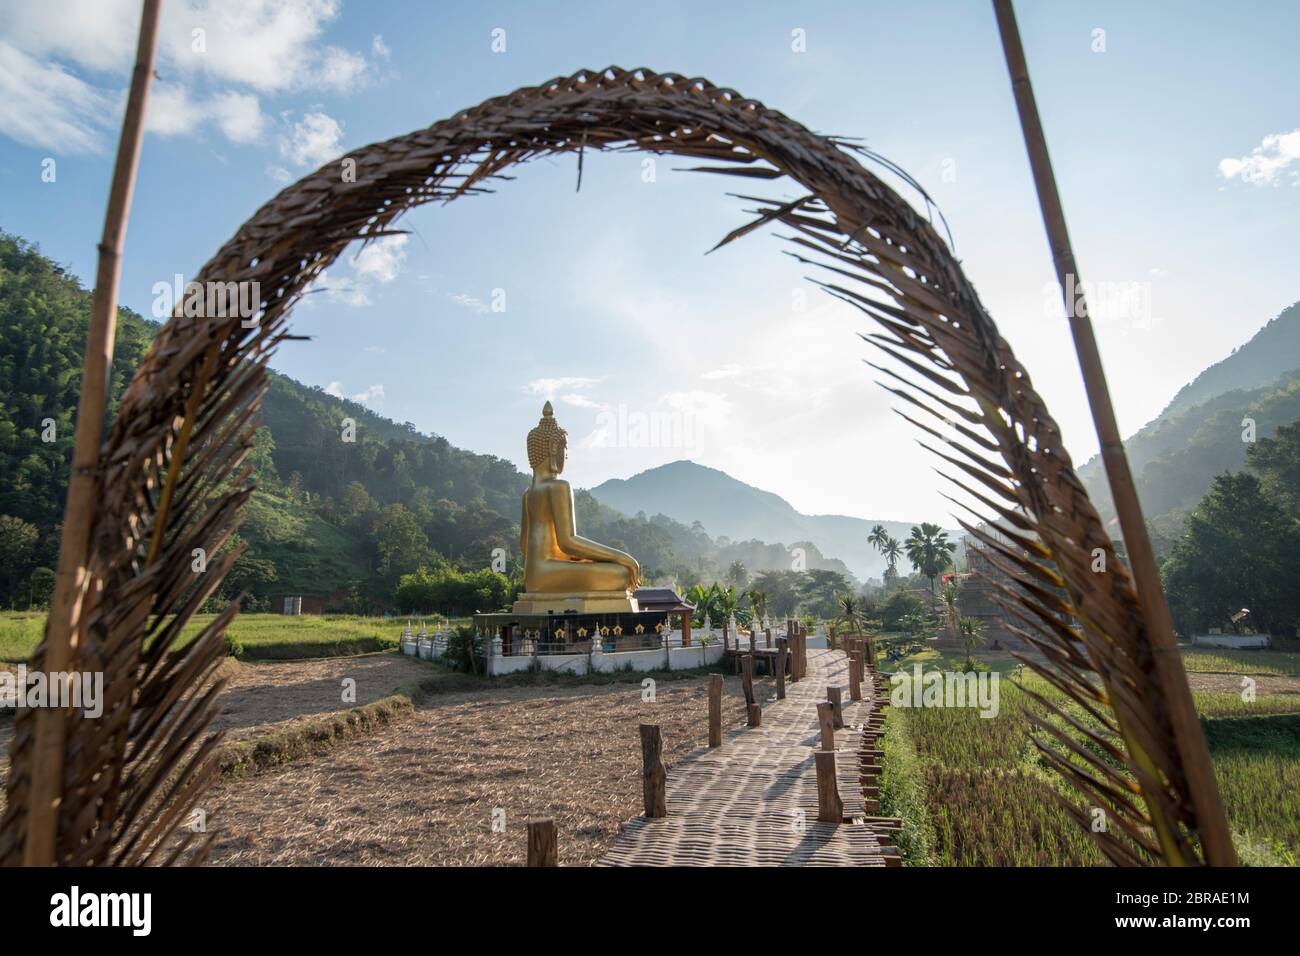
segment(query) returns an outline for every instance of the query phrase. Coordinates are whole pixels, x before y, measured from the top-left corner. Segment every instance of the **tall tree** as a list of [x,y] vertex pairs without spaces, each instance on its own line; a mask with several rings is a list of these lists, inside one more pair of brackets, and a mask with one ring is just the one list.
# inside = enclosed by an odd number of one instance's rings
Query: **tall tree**
[[867,539],[869,543],[878,550],[882,550],[889,536],[883,525],[877,524],[871,530]]
[[1300,591],[1295,584],[1300,571],[1300,528],[1282,506],[1265,492],[1260,480],[1252,473],[1218,475],[1206,496],[1188,518],[1186,533],[1174,546],[1163,570],[1171,607],[1181,631],[1228,626],[1230,616],[1243,608],[1249,609],[1255,628],[1290,635],[1300,619]]
[[1260,477],[1263,488],[1294,516],[1300,517],[1300,420],[1289,426],[1279,426],[1272,438],[1262,438],[1247,448],[1247,463],[1249,468]]
[[935,579],[945,570],[951,567],[953,563],[952,555],[956,550],[956,544],[948,539],[947,533],[937,525],[928,523],[913,527],[904,547],[906,553],[915,570],[929,580],[931,592],[935,593]]

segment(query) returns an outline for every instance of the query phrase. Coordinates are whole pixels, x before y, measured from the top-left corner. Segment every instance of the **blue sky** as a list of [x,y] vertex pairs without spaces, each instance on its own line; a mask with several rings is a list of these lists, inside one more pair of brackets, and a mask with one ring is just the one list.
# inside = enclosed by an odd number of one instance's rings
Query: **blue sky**
[[[275,367],[466,447],[524,463],[523,437],[548,397],[571,438],[570,478],[585,486],[688,457],[785,496],[800,510],[908,520],[947,520],[930,462],[864,366],[863,318],[813,290],[774,238],[752,235],[706,258],[705,251],[744,219],[743,183],[672,171],[688,163],[661,158],[649,183],[640,156],[588,157],[580,193],[573,158],[532,163],[498,193],[410,214],[408,239],[343,258],[293,321],[313,342],[286,345]],[[991,11],[985,2],[465,4],[166,0],[156,83],[128,238],[120,301],[149,315],[155,283],[193,274],[259,206],[290,182],[345,151],[416,129],[494,95],[580,69],[615,64],[704,76],[781,110],[816,131],[858,137],[914,174],[942,207],[966,271],[1046,399],[1079,463],[1097,447],[1052,272]],[[1239,345],[1300,295],[1295,265],[1300,239],[1300,71],[1294,49],[1300,10],[1294,3],[1019,3],[1020,23],[1082,274],[1112,291],[1095,323],[1120,421],[1126,435],[1156,415],[1183,383]],[[0,227],[31,239],[85,280],[92,275],[139,9],[132,0],[0,0]],[[493,30],[504,30],[505,52],[493,52]],[[42,181],[44,160],[55,160],[55,181]],[[806,37],[804,53],[791,49],[794,30]],[[646,421],[666,428],[643,441]]]

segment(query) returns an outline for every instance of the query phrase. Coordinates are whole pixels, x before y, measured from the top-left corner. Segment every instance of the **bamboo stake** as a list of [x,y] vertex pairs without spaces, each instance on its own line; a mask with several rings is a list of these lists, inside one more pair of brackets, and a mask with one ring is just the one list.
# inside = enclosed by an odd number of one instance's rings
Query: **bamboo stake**
[[[116,159],[99,253],[75,430],[73,458],[60,545],[55,590],[46,629],[43,666],[47,673],[66,672],[73,653],[73,635],[78,628],[88,585],[86,558],[99,482],[99,452],[114,346],[122,251],[139,158],[145,112],[155,53],[161,0],[144,0],[134,69]],[[43,708],[36,711],[29,805],[22,860],[26,866],[46,866],[55,863],[58,808],[61,797],[65,712],[58,708]]]
[[[1153,654],[1157,676],[1169,708],[1169,716],[1187,781],[1206,861],[1213,865],[1236,866],[1237,859],[1205,739],[1193,703],[1137,494],[1116,420],[1074,256],[1011,0],[992,0],[1044,222],[1113,499]],[[1075,288],[1080,309],[1066,291]],[[1189,864],[1195,861],[1170,859],[1171,864]]]

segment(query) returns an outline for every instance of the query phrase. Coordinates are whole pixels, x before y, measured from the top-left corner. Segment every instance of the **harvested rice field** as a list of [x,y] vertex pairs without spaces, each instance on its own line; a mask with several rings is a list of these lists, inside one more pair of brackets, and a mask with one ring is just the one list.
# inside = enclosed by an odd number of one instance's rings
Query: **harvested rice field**
[[[526,857],[525,822],[544,815],[557,821],[560,865],[591,865],[605,852],[624,822],[641,812],[641,760],[637,726],[644,721],[661,724],[667,764],[707,741],[706,680],[659,681],[654,700],[645,700],[640,682],[574,687],[503,687],[435,696],[409,716],[374,733],[257,774],[224,782],[212,792],[207,806],[209,831],[217,836],[210,863],[238,865],[521,865]],[[745,723],[739,679],[728,679],[724,703],[724,728]],[[760,698],[768,693],[759,680]]]
[[[400,687],[414,684],[430,676],[430,667],[425,663],[393,653],[378,653],[351,657],[339,657],[280,663],[244,663],[229,659],[223,666],[222,675],[227,682],[216,727],[225,730],[227,741],[234,741],[289,727],[305,718],[318,717],[338,710],[366,704],[390,695]],[[352,701],[344,701],[345,680],[355,682],[346,687],[354,693]]]

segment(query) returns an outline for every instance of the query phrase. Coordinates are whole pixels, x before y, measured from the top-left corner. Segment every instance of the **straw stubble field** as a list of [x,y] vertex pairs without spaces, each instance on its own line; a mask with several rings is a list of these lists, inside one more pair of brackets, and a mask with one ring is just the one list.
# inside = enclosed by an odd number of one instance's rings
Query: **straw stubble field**
[[[526,858],[525,825],[530,818],[551,817],[557,824],[561,865],[595,863],[615,838],[622,823],[641,812],[641,760],[637,724],[647,721],[661,725],[669,765],[707,741],[706,680],[658,682],[654,701],[644,699],[640,682],[581,687],[515,687],[441,696],[373,734],[253,776],[222,783],[209,799],[209,829],[217,835],[211,863],[239,865],[521,865]],[[743,700],[737,682],[729,679],[724,701],[724,728],[743,724]],[[505,828],[494,833],[494,816]]]

